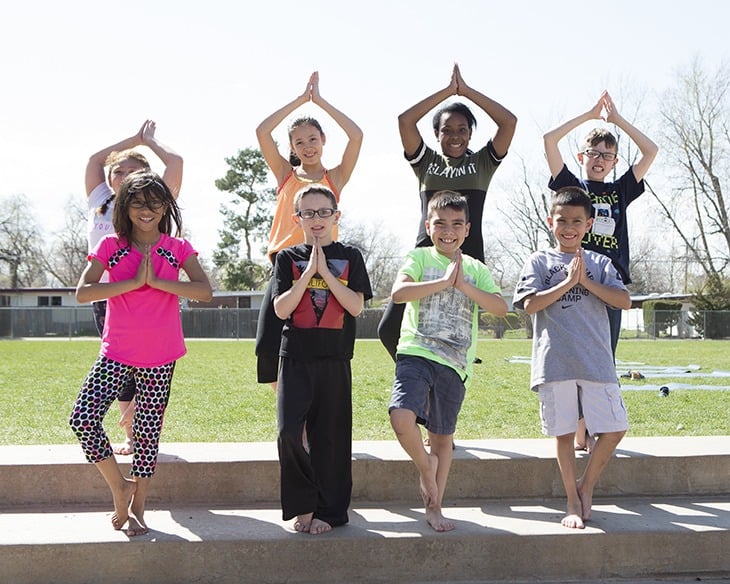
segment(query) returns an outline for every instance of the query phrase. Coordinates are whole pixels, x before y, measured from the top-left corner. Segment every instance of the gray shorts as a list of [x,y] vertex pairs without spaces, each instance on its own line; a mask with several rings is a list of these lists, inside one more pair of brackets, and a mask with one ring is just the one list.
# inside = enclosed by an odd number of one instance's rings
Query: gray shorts
[[540,413],[543,433],[550,436],[562,436],[576,431],[580,404],[588,432],[592,435],[608,432],[626,431],[629,427],[627,413],[618,383],[600,383],[583,380],[568,380],[546,383],[538,386],[538,394],[540,402]]
[[422,357],[399,355],[396,362],[396,370],[389,408],[389,412],[394,409],[407,409],[415,413],[418,423],[423,424],[431,433],[445,435],[454,434],[458,415],[465,395],[465,386],[457,372],[449,367]]

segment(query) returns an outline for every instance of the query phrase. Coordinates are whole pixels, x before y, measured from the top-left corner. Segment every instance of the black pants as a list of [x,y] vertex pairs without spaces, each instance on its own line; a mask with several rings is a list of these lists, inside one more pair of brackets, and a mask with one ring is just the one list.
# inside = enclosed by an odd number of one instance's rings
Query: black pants
[[[303,361],[282,357],[277,391],[278,447],[281,476],[281,499],[283,519],[287,520],[308,513],[334,527],[347,523],[352,490],[351,458],[352,454],[352,432],[351,369],[349,360],[326,359]],[[306,424],[309,453],[302,444],[302,432]]]
[[395,363],[396,358],[396,351],[399,340],[401,324],[405,309],[406,303],[396,304],[390,300],[387,305],[379,324],[377,333],[383,345],[391,356]]
[[615,356],[621,328],[622,310],[618,309],[607,307],[607,311],[610,325],[610,334],[612,353],[614,357],[614,363],[615,361]]
[[273,278],[267,285],[262,302],[257,323],[255,350],[257,358],[257,383],[272,383],[277,381],[281,337],[284,321],[278,318],[274,310],[271,293]]

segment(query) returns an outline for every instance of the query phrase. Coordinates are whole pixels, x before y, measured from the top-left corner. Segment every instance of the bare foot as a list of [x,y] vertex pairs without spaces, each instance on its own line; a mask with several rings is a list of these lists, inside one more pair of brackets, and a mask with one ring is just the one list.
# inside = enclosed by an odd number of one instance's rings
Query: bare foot
[[581,516],[584,522],[590,519],[592,511],[592,492],[589,493],[588,491],[583,489],[582,485],[579,480],[577,485],[577,489],[578,493],[581,503]]
[[579,514],[569,513],[561,519],[561,524],[566,527],[576,529],[583,529],[585,526]]
[[332,526],[326,522],[316,518],[311,521],[309,533],[315,535],[321,534],[332,530]]
[[130,537],[134,537],[147,534],[149,531],[148,527],[142,522],[133,517],[129,517],[129,523],[127,528],[125,531],[126,535]]
[[301,515],[297,516],[294,526],[295,531],[300,532],[306,533],[310,532],[310,530],[313,520],[313,513],[307,513],[309,514]]
[[136,490],[137,484],[133,480],[125,479],[123,489],[117,494],[113,493],[114,503],[114,512],[111,519],[114,530],[121,530],[124,525],[129,520],[129,506]]
[[428,524],[437,532],[444,532],[452,530],[455,528],[455,524],[450,520],[443,516],[440,507],[426,507],[426,519]]
[[562,518],[561,523],[563,526],[574,529],[583,529],[584,525],[582,517],[582,504],[580,500],[573,503],[568,503],[566,516]]
[[425,475],[421,473],[419,480],[419,490],[425,506],[428,508],[434,506],[438,501],[438,487],[436,481],[436,476],[438,465],[438,457],[433,454],[429,454],[430,469]]
[[133,454],[134,448],[133,442],[132,438],[128,437],[123,444],[113,449],[113,452],[118,455],[129,455]]

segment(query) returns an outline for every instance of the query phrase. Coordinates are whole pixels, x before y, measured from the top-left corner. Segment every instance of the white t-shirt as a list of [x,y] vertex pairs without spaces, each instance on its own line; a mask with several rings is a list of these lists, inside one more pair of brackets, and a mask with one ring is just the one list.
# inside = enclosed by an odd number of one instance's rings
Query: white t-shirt
[[114,233],[112,221],[113,206],[114,202],[113,199],[109,204],[105,214],[102,215],[97,212],[100,207],[115,194],[105,181],[95,187],[89,195],[87,199],[88,207],[88,250],[89,252],[96,247],[101,238]]
[[[87,199],[88,209],[88,249],[89,253],[96,247],[101,239],[107,235],[114,234],[114,230],[112,219],[114,200],[110,201],[106,211],[103,215],[98,213],[98,209],[115,194],[105,181],[95,187],[89,195]],[[105,270],[100,280],[102,282],[109,282],[109,273]]]

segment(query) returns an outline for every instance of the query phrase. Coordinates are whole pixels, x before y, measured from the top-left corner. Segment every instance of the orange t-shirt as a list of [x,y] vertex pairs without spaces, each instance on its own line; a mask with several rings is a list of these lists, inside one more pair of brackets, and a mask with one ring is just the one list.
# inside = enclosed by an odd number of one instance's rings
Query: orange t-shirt
[[[277,193],[277,204],[269,237],[269,242],[267,251],[269,258],[282,249],[303,243],[304,239],[303,232],[293,218],[294,208],[294,200],[297,192],[308,185],[322,184],[333,192],[339,205],[339,194],[330,179],[326,169],[321,180],[311,180],[298,177],[292,169],[283,182]],[[335,224],[332,235],[333,240],[337,240],[337,227]]]

